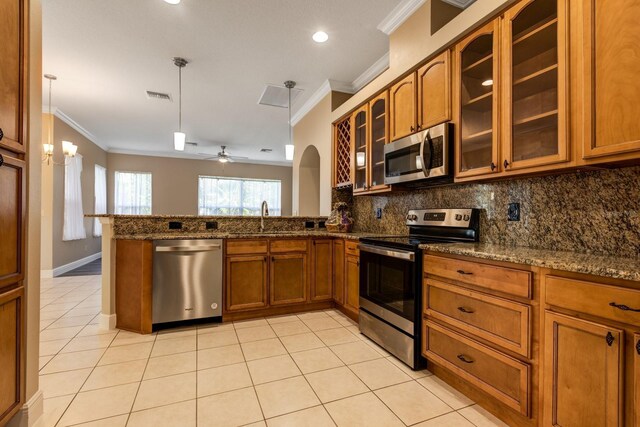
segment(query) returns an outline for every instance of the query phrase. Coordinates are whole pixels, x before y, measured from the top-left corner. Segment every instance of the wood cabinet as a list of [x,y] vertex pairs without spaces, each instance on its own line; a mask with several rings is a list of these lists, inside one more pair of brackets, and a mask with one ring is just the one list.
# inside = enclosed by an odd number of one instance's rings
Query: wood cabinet
[[311,270],[310,301],[328,301],[333,299],[333,246],[333,239],[313,239],[311,249]]
[[271,262],[269,267],[270,275],[269,302],[271,306],[286,304],[304,303],[307,299],[308,282],[307,277],[308,265],[306,252],[299,253],[275,254],[271,255]]
[[351,117],[348,117],[338,122],[334,125],[333,145],[333,188],[340,188],[351,185]]
[[451,78],[450,51],[446,50],[420,68],[417,73],[417,130],[426,129],[443,122],[451,120]]
[[24,278],[24,274],[26,195],[26,162],[6,152],[0,151],[3,161],[0,167],[0,216],[0,229],[2,233],[0,244],[0,290],[18,286]]
[[22,406],[24,392],[22,379],[24,368],[23,361],[24,343],[23,345],[24,329],[23,321],[24,315],[24,292],[23,287],[0,294],[0,365],[2,369],[2,375],[0,375],[0,425],[4,425],[7,420]]
[[387,91],[385,91],[369,102],[369,110],[371,118],[370,132],[367,157],[368,165],[367,189],[371,192],[376,192],[388,190],[390,186],[384,185],[385,171],[384,146],[389,142],[389,96]]
[[226,257],[225,282],[225,287],[226,295],[225,299],[227,311],[233,311],[257,309],[267,307],[268,303],[267,291],[268,279],[268,257],[265,255],[234,255]]
[[345,307],[355,313],[359,312],[359,257],[347,255],[345,261],[345,282],[346,286],[345,295]]
[[610,426],[622,426],[623,393],[622,388],[622,364],[624,331],[597,323],[546,311],[545,320],[544,419],[545,425],[569,427]]
[[575,30],[582,33],[582,38],[576,38],[571,47],[581,55],[579,66],[582,91],[578,94],[582,114],[579,120],[584,136],[581,155],[591,163],[640,158],[640,107],[637,101],[640,97],[640,82],[637,77],[640,73],[640,58],[636,52],[640,43],[640,33],[637,26],[640,21],[640,4],[635,0],[602,1],[594,0],[578,0],[572,3],[572,8],[579,8],[579,27]]
[[117,328],[149,335],[152,331],[152,300],[153,266],[153,241],[147,240],[116,240],[115,303]]
[[417,105],[416,74],[417,73],[413,72],[390,88],[389,98],[390,108],[390,141],[394,141],[411,134],[417,131],[417,113],[416,109]]
[[505,171],[534,167],[563,162],[569,160],[568,113],[568,69],[567,0],[524,0],[506,11],[502,20],[502,59],[503,101],[501,106],[503,122],[502,165]]
[[368,163],[367,158],[367,148],[369,144],[369,112],[368,105],[366,104],[353,113],[351,127],[352,131],[351,138],[351,180],[353,187],[353,193],[358,194],[367,190],[368,175],[367,170]]
[[493,174],[499,172],[499,143],[500,139],[499,118],[500,87],[499,83],[500,51],[500,20],[496,19],[472,33],[457,44],[454,49],[455,63],[454,83],[455,81],[455,120],[457,124],[455,143],[456,161],[456,178]]
[[345,242],[341,239],[337,239],[333,241],[333,255],[332,259],[333,265],[333,298],[336,303],[340,305],[344,305],[345,293]]

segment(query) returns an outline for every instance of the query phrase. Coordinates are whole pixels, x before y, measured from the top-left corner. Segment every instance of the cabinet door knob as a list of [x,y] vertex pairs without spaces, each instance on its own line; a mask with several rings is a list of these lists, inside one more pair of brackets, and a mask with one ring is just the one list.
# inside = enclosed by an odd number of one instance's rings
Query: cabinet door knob
[[2,128],[0,128],[0,141],[3,139],[4,135]]
[[410,126],[410,131],[413,132],[415,131],[415,128],[412,126]]
[[457,354],[457,358],[463,362],[469,364],[474,363],[474,361],[468,358],[464,355],[463,354],[459,354],[458,356]]
[[509,165],[510,163],[505,159],[503,163],[504,168],[506,169]]
[[496,166],[494,162],[491,162],[490,167],[491,171],[494,171],[496,168]]
[[417,130],[421,130],[422,129],[422,125],[420,124],[417,125]]
[[610,333],[612,332],[608,332],[606,336],[606,341],[608,345],[609,346],[611,347],[614,341],[614,336]]

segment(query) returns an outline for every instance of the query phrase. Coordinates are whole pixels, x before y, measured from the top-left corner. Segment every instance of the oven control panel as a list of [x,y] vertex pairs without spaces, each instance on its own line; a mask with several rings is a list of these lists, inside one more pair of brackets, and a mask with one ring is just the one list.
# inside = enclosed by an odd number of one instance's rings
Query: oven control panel
[[469,227],[474,216],[474,209],[427,209],[425,210],[410,210],[406,217],[406,224],[410,226],[429,226],[452,227]]

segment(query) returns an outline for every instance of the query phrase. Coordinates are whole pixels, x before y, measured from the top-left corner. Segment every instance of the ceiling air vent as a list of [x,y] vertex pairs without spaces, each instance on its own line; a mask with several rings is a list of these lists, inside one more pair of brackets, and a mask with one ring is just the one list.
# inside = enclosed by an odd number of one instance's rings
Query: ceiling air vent
[[[289,94],[287,88],[282,86],[267,85],[264,90],[257,104],[284,108],[288,108],[288,98]],[[291,102],[294,103],[296,99],[302,92],[302,89],[291,89]]]
[[150,99],[166,100],[171,102],[172,100],[171,96],[170,94],[152,91],[147,90],[146,93],[147,98]]
[[268,148],[263,148],[259,151],[266,153],[269,153],[273,151],[272,149]]

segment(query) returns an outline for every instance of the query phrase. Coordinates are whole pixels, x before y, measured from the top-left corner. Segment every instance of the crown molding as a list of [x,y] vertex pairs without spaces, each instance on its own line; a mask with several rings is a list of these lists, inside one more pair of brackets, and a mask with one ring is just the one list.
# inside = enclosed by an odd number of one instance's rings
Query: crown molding
[[359,91],[382,73],[389,68],[389,51],[379,59],[359,76],[353,81],[352,86],[354,93]]
[[355,91],[352,84],[331,80],[326,80],[311,96],[291,118],[291,126],[295,126],[320,102],[329,94],[333,91],[343,92],[353,94]]
[[376,28],[387,35],[391,34],[403,23],[420,7],[427,1],[425,0],[404,0],[385,17],[381,23]]
[[[138,150],[120,149],[109,149],[107,154],[118,154],[151,157],[156,157],[180,159],[190,160],[213,161],[215,160],[206,160],[203,157],[187,153],[174,151],[172,152],[151,152]],[[227,163],[230,164],[250,164],[271,166],[292,167],[294,162],[290,161],[267,161],[246,159],[244,160],[234,160],[233,163]],[[213,153],[212,156],[216,156]]]
[[[109,148],[105,145],[99,142],[97,138],[91,133],[74,120],[60,109],[56,107],[52,107],[51,114],[58,118],[75,130],[94,144],[103,150],[107,152]],[[43,112],[49,114],[48,106],[43,106]]]

